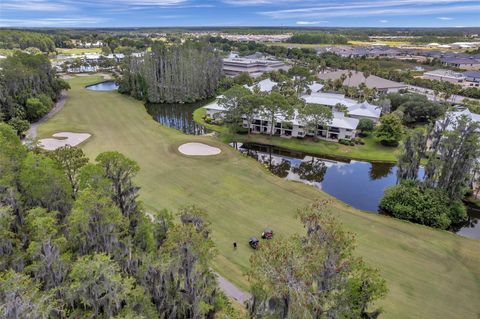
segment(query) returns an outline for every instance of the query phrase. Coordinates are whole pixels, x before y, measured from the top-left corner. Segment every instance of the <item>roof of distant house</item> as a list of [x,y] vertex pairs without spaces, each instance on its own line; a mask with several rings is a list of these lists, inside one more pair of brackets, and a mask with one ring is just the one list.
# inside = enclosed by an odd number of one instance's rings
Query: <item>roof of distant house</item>
[[423,74],[426,75],[441,77],[447,77],[459,79],[463,79],[464,77],[464,75],[463,74],[459,72],[455,72],[450,70],[440,69],[436,69],[438,70],[434,70],[426,72]]
[[[203,108],[213,110],[224,111],[226,110],[222,105],[218,104],[218,100],[215,101],[210,103],[204,106]],[[221,97],[220,95],[219,99]]]
[[339,79],[344,73],[347,77],[343,83],[343,85],[348,86],[358,86],[362,83],[365,83],[366,86],[370,88],[384,89],[393,88],[403,88],[407,86],[402,83],[384,79],[374,75],[370,75],[366,80],[363,72],[357,71],[352,71],[352,75],[349,79],[348,74],[349,72],[346,70],[338,70],[332,72],[320,73],[318,77],[323,80],[327,80],[329,79],[334,80]]
[[320,93],[313,93],[309,95],[303,95],[302,97],[307,103],[314,104],[320,104],[330,106],[334,106],[337,104],[342,104],[348,107],[352,105],[357,104],[357,101],[347,98],[343,94],[324,93],[318,92]]
[[315,82],[309,85],[308,86],[312,93],[314,93],[318,92],[323,89],[324,85],[321,84],[317,82]]
[[463,72],[463,76],[471,78],[480,78],[480,71],[471,70],[469,71]]
[[443,63],[458,64],[480,64],[480,60],[477,59],[473,57],[468,58],[460,57],[445,57],[441,59]]
[[446,116],[450,118],[452,122],[448,125],[447,129],[451,130],[456,122],[456,120],[460,118],[461,116],[465,116],[469,119],[474,122],[480,122],[480,114],[473,113],[467,109],[463,109],[463,110],[447,112]]
[[278,83],[268,78],[269,79],[265,79],[251,86],[244,85],[244,87],[250,89],[252,92],[254,88],[256,86],[258,86],[261,92],[271,92],[274,86],[278,85]]
[[344,128],[354,130],[358,127],[359,120],[354,118],[346,117],[345,116],[343,112],[333,112],[333,118],[329,125],[335,127]]
[[370,104],[367,102],[363,102],[361,103],[355,104],[348,107],[348,114],[351,115],[368,117],[375,118],[379,118],[381,114],[381,107],[374,105]]

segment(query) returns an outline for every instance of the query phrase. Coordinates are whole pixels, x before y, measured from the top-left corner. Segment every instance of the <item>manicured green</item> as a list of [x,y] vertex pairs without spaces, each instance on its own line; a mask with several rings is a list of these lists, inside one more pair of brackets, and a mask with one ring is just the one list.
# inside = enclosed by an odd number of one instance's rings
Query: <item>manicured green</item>
[[57,48],[56,51],[60,54],[70,55],[81,54],[96,53],[100,53],[102,52],[102,48]]
[[320,140],[316,141],[304,139],[288,139],[274,136],[251,134],[251,136],[235,134],[231,134],[226,127],[212,124],[208,124],[202,119],[205,114],[205,109],[199,108],[194,113],[194,120],[200,124],[204,125],[209,129],[220,133],[220,139],[225,142],[230,142],[234,141],[243,142],[251,142],[267,144],[291,149],[308,153],[333,157],[340,157],[360,160],[384,162],[396,162],[399,154],[399,147],[388,147],[381,145],[373,135],[373,133],[366,137],[362,138],[365,144],[363,145],[350,146],[342,145],[338,143]]
[[[116,150],[137,161],[141,169],[135,181],[141,186],[141,197],[147,210],[166,208],[176,210],[181,206],[195,204],[206,209],[209,213],[215,243],[219,253],[215,265],[218,272],[243,288],[248,288],[246,278],[242,275],[247,269],[252,251],[247,245],[248,237],[254,235],[259,236],[265,226],[271,226],[278,236],[287,236],[303,230],[295,216],[297,208],[304,206],[316,198],[323,199],[329,196],[308,185],[286,181],[270,174],[254,160],[243,156],[215,138],[188,136],[160,125],[149,116],[141,102],[114,92],[97,92],[84,89],[85,85],[98,81],[99,77],[79,77],[71,80],[72,89],[69,93],[64,109],[39,128],[40,137],[47,137],[58,131],[89,132],[93,136],[81,146],[92,160],[104,150]],[[480,241],[460,237],[445,231],[440,231],[383,216],[361,212],[333,199],[335,213],[347,229],[356,233],[358,247],[356,251],[372,266],[380,269],[390,291],[386,299],[380,303],[386,309],[383,318],[477,318],[479,313],[478,302],[480,298]],[[177,150],[178,146],[189,141],[200,141],[221,148],[222,154],[212,157],[189,157],[181,155]],[[239,246],[236,251],[231,245],[235,240]]]

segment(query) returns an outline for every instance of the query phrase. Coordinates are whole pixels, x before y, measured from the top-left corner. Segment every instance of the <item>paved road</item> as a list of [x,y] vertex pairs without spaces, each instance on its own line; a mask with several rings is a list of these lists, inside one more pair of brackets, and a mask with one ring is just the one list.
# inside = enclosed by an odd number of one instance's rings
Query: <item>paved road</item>
[[26,134],[26,139],[31,140],[35,140],[37,135],[37,129],[39,125],[43,123],[49,119],[59,111],[62,109],[65,103],[67,95],[65,91],[62,91],[60,98],[58,100],[53,108],[43,117],[38,121],[34,123],[31,124]]
[[[442,100],[439,96],[435,97],[434,94],[433,90],[416,86],[410,85],[408,85],[408,90],[425,95],[430,100]],[[457,95],[455,95],[448,99],[449,102],[456,103],[460,103],[465,99],[480,101],[472,98],[468,98],[463,96]]]
[[217,275],[219,286],[226,295],[230,298],[235,300],[241,304],[243,304],[252,297],[251,296],[251,295],[241,290],[229,281],[223,277],[217,274]]

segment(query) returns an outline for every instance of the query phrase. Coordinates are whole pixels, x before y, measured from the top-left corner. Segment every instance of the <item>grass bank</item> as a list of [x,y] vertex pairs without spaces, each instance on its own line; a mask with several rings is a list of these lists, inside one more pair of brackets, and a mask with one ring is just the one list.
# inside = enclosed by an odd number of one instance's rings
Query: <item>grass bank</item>
[[[99,81],[100,77],[78,77],[69,81],[72,87],[64,108],[51,119],[40,126],[38,132],[41,139],[59,131],[88,132],[93,136],[81,146],[91,159],[104,150],[116,150],[137,161],[141,169],[136,181],[141,187],[141,198],[147,209],[168,208],[174,210],[184,205],[195,204],[208,210],[215,243],[219,253],[214,265],[218,272],[242,288],[249,286],[243,274],[247,269],[252,251],[247,244],[248,237],[259,234],[266,225],[272,227],[280,237],[303,231],[295,216],[296,208],[309,204],[312,200],[330,197],[316,189],[303,184],[286,181],[270,174],[255,160],[244,157],[215,138],[188,136],[160,125],[149,116],[141,102],[114,92],[97,92],[84,89],[87,84]],[[480,241],[465,238],[443,231],[435,230],[386,217],[359,211],[333,199],[336,215],[346,228],[356,234],[358,246],[357,253],[373,266],[379,268],[390,289],[388,297],[380,303],[385,311],[382,318],[477,318],[479,314],[480,286]],[[182,156],[177,150],[178,146],[188,141],[199,141],[221,148],[222,154],[207,158]],[[234,252],[231,244],[235,241],[240,245]]]
[[199,108],[194,112],[193,117],[196,122],[203,125],[209,129],[220,133],[219,138],[226,143],[234,141],[241,142],[251,142],[272,145],[286,148],[311,154],[360,160],[364,160],[374,162],[396,162],[399,154],[399,148],[386,147],[379,144],[373,136],[363,137],[364,145],[348,146],[333,142],[325,141],[321,140],[317,141],[293,138],[289,139],[280,137],[256,134],[251,134],[250,136],[230,133],[226,127],[206,123],[203,119],[206,112],[204,108]]

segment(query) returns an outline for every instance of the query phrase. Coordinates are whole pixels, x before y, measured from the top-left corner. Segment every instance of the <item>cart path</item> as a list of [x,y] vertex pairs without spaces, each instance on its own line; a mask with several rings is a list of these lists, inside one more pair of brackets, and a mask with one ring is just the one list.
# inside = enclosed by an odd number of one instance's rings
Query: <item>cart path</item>
[[242,305],[252,297],[250,294],[245,292],[241,290],[232,283],[225,278],[221,276],[217,273],[218,282],[219,286],[225,294],[229,298],[233,299]]
[[26,135],[26,139],[33,140],[35,140],[37,136],[37,130],[38,126],[46,121],[52,117],[59,111],[62,109],[65,103],[67,96],[66,91],[62,91],[60,96],[58,100],[50,111],[38,121],[34,123],[31,123],[30,127],[27,131]]

